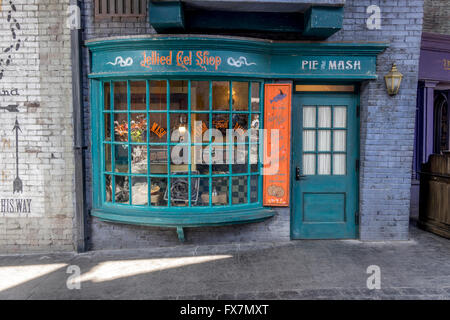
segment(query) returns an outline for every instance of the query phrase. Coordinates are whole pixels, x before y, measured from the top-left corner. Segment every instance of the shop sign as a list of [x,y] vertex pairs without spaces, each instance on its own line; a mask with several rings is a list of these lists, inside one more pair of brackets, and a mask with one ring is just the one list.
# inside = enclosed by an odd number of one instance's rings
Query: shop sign
[[[290,156],[290,128],[291,100],[292,84],[265,84],[265,104],[264,121],[267,134],[264,152],[263,202],[265,206],[289,206],[290,164],[289,166]],[[278,130],[278,140],[272,141],[272,130]],[[275,152],[279,153],[277,158],[267,152]],[[276,172],[268,172],[269,168],[277,168]],[[279,143],[277,148],[272,147],[272,143]],[[277,159],[278,163],[274,164],[272,159]]]

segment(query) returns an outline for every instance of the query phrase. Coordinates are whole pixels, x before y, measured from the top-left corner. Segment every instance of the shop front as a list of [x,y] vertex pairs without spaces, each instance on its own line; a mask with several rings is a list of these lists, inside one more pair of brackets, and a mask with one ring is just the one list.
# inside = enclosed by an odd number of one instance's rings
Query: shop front
[[91,52],[91,68],[90,72],[93,188],[92,216],[106,222],[176,228],[180,240],[185,240],[184,228],[231,225],[264,221],[276,215],[278,207],[287,207],[290,211],[290,237],[297,239],[358,238],[359,206],[359,89],[361,82],[376,79],[376,56],[387,47],[384,43],[280,42],[235,37],[203,36],[145,36],[121,37],[89,40],[86,44]]

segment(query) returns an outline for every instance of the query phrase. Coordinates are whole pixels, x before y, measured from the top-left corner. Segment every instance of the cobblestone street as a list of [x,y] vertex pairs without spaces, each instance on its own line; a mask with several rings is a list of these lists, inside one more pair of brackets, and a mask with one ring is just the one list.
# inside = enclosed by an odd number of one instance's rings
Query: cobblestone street
[[[352,240],[334,241],[294,241],[282,243],[249,243],[237,245],[202,246],[184,245],[154,249],[103,251],[94,251],[82,254],[14,255],[0,257],[0,299],[237,299],[388,299],[450,299],[450,241],[411,226],[411,240],[401,242],[364,242]],[[367,268],[372,264],[381,268],[381,290],[367,290]],[[78,266],[81,273],[79,278],[81,289],[68,290],[67,278],[75,276],[74,271]]]

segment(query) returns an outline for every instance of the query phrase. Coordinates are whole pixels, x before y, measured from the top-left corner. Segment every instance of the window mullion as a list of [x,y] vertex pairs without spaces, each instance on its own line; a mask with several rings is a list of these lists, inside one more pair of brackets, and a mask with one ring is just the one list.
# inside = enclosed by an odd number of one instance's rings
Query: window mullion
[[[111,137],[111,142],[114,143],[115,141],[114,119],[115,112],[114,99],[114,82],[110,81],[110,98],[111,120],[111,124],[112,128]],[[116,192],[115,177],[114,172],[115,174],[115,163],[116,155],[115,157],[116,148],[115,144],[111,144],[112,150],[111,158],[112,157],[111,163],[112,161],[111,170],[113,174],[112,176],[111,174],[112,192],[112,196],[111,194],[112,202],[113,203],[115,203],[115,196]]]
[[234,140],[231,133],[232,132],[233,124],[233,119],[232,121],[233,115],[233,81],[230,81],[229,84],[230,89],[229,96],[229,129],[231,128],[232,129],[226,132],[227,140],[228,152],[229,152],[228,156],[229,166],[229,175],[228,179],[229,187],[228,193],[229,193],[228,205],[232,206],[232,179],[233,181],[232,174],[233,150],[234,145],[233,144]]
[[131,95],[130,82],[128,79],[127,84],[127,108],[128,114],[127,112],[128,130],[128,176],[129,198],[129,203],[131,206],[132,202],[132,179],[131,172],[132,174],[131,166],[132,168],[131,146],[132,136],[131,131],[132,133],[131,126],[131,112],[130,114],[131,106]]
[[170,145],[171,137],[170,120],[170,112],[169,114],[170,106],[170,81],[166,79],[166,85],[167,89],[166,96],[166,105],[167,127],[167,148],[168,160],[167,172],[167,183],[168,203],[168,207],[171,207],[171,174],[170,176],[171,168],[171,156]]
[[213,110],[212,103],[212,81],[209,81],[209,112],[210,110],[209,117],[209,148],[209,153],[208,157],[209,161],[209,191],[208,189],[209,195],[209,207],[213,206],[212,205],[212,108]]
[[191,158],[192,160],[191,151],[191,127],[191,80],[188,80],[188,123],[187,127],[188,141],[188,204],[190,208],[192,204],[191,201],[192,194],[191,185],[191,177],[192,163]]

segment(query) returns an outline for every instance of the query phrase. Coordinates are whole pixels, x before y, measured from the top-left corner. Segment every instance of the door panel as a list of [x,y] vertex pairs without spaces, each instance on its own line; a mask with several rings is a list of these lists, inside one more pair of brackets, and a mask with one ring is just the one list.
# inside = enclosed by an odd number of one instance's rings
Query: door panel
[[295,239],[323,239],[356,238],[357,234],[356,223],[356,216],[358,209],[358,174],[356,165],[359,154],[359,127],[356,109],[357,96],[348,94],[330,94],[298,94],[294,96],[292,113],[293,114],[292,174],[291,237]]

